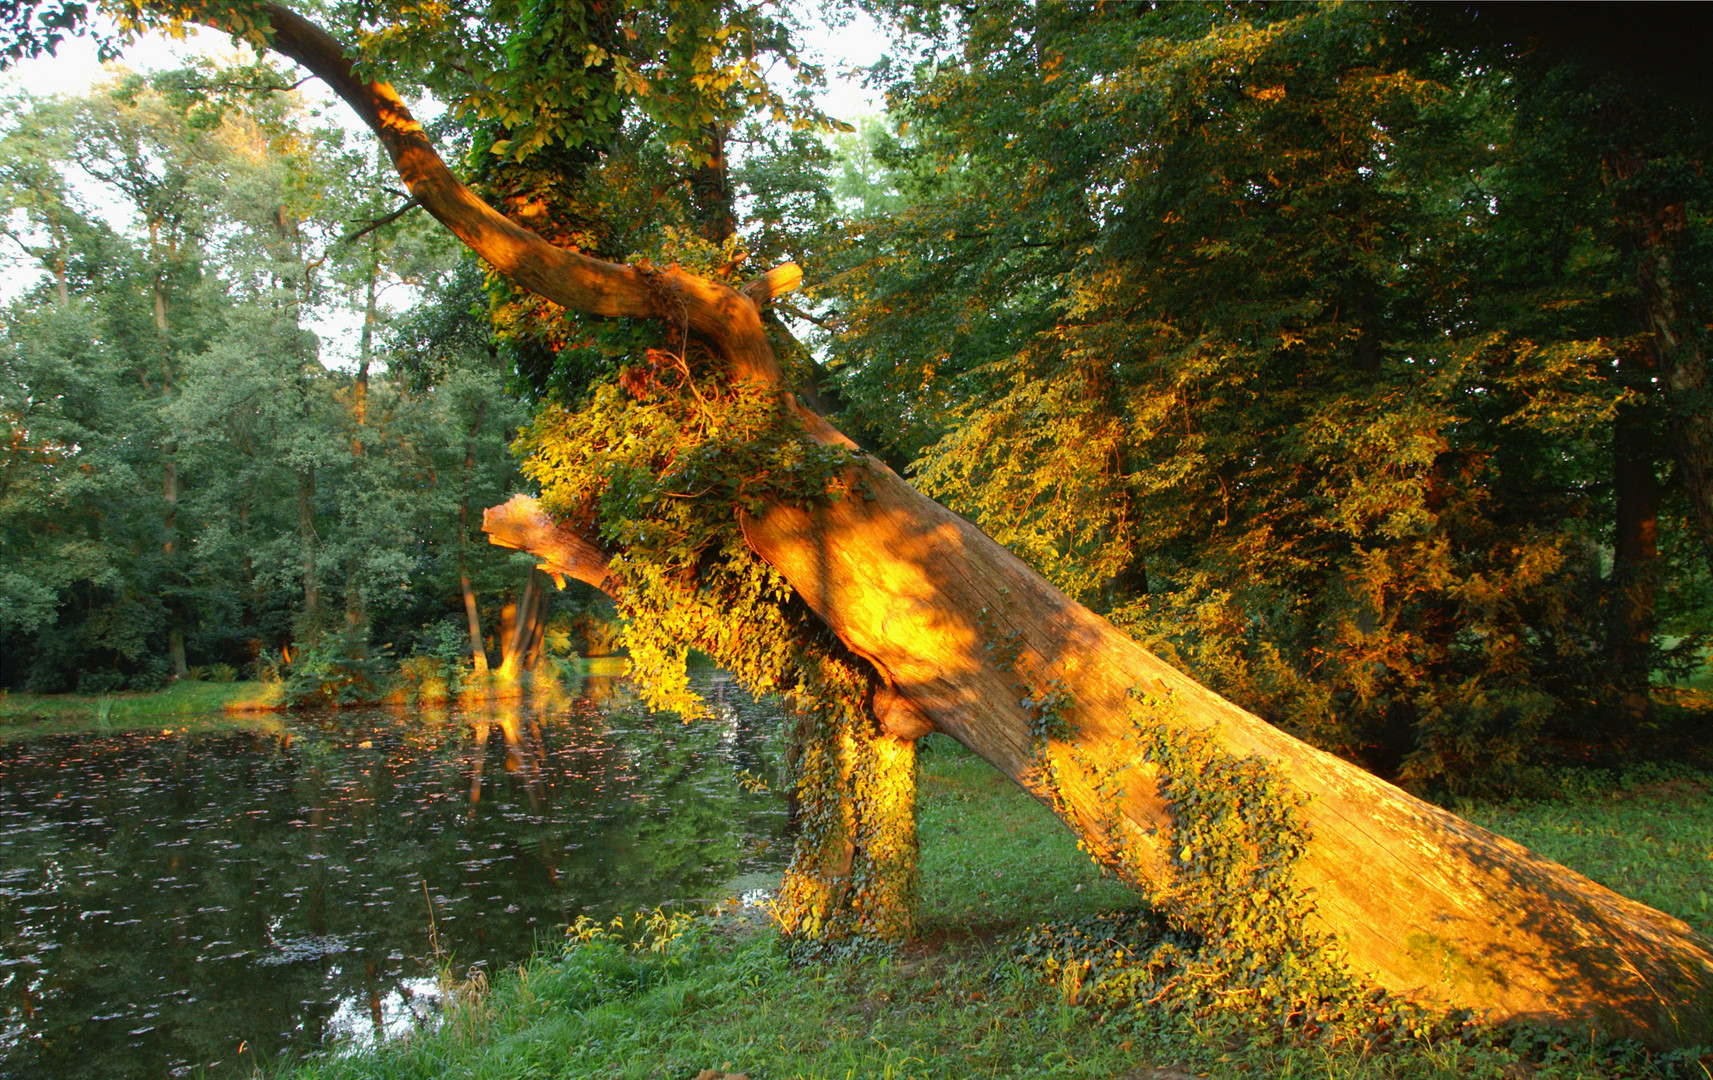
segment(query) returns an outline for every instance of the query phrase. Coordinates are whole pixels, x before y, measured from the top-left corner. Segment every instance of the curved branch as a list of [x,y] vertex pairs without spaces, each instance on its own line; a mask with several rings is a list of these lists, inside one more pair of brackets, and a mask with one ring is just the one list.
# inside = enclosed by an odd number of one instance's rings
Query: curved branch
[[378,219],[372,221],[342,238],[340,242],[347,245],[351,244],[365,235],[394,222],[421,205],[415,198],[411,198],[396,210]]
[[361,80],[341,45],[322,28],[281,5],[269,4],[266,9],[273,28],[271,46],[322,79],[379,137],[412,195],[450,230],[510,280],[565,307],[598,315],[652,317],[657,313],[646,281],[640,271],[555,247],[536,234],[512,222],[478,197],[450,172],[413,116],[390,84]]
[[[277,3],[264,8],[272,25],[271,46],[322,79],[379,137],[414,199],[510,281],[563,307],[593,315],[664,319],[688,325],[719,348],[731,362],[735,377],[778,384],[782,373],[764,334],[756,300],[726,285],[672,268],[658,272],[612,263],[552,245],[536,233],[511,221],[471,191],[450,171],[390,84],[361,79],[342,46],[320,27]],[[783,267],[768,274],[791,275]]]

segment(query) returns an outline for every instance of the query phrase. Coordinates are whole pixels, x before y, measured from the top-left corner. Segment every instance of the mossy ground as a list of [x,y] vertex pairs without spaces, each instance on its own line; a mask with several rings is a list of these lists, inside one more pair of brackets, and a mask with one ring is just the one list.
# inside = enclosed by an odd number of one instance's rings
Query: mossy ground
[[[374,1050],[334,1056],[295,1073],[299,1080],[404,1080],[408,1078],[691,1078],[708,1068],[753,1078],[1113,1077],[1155,1080],[1184,1077],[1529,1078],[1701,1076],[1694,1057],[1654,1060],[1632,1048],[1572,1045],[1529,1031],[1458,1038],[1427,1030],[1394,1038],[1386,1048],[1331,1039],[1294,1047],[1145,1016],[1121,1017],[1104,1023],[1011,959],[1016,934],[1028,924],[1072,919],[1135,902],[1132,894],[1090,864],[1048,812],[961,748],[933,736],[922,755],[919,787],[922,901],[918,940],[891,951],[834,954],[816,963],[794,962],[760,919],[700,919],[672,944],[659,949],[626,946],[628,931],[544,956],[465,997],[441,1027]],[[1564,800],[1462,809],[1603,881],[1623,887],[1707,930],[1706,898],[1713,855],[1713,796],[1701,776],[1659,773],[1567,779]]]
[[170,727],[176,730],[196,731],[277,726],[279,720],[270,714],[279,708],[278,685],[260,682],[216,682],[179,681],[162,690],[150,692],[127,692],[99,695],[55,694],[51,695],[0,693],[0,742],[73,732],[134,730]]

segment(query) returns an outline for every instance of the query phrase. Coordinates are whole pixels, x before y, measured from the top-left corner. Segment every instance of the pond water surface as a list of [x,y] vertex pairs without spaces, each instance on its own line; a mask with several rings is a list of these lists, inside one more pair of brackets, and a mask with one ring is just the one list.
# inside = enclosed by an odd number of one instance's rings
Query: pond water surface
[[475,964],[498,970],[562,939],[563,927],[582,913],[601,919],[666,902],[715,901],[737,875],[781,867],[789,856],[783,804],[773,794],[747,792],[737,777],[776,778],[766,747],[779,715],[726,683],[703,680],[718,718],[689,725],[647,711],[620,680],[589,679],[577,695],[485,709],[363,709],[283,717],[272,730],[202,734],[143,732],[59,736],[0,746],[0,1078],[247,1076],[253,1067],[306,1056],[337,1041],[395,1036],[432,1020],[438,999],[437,955],[462,974]]

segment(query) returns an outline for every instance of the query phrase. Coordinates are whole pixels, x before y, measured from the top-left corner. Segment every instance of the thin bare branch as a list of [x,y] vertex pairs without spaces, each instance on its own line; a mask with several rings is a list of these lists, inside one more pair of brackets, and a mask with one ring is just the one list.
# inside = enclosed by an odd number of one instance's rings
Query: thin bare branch
[[349,234],[341,239],[341,243],[347,245],[351,244],[365,235],[398,220],[411,211],[420,207],[421,203],[416,198],[411,198],[403,205],[393,212],[371,222],[356,231]]

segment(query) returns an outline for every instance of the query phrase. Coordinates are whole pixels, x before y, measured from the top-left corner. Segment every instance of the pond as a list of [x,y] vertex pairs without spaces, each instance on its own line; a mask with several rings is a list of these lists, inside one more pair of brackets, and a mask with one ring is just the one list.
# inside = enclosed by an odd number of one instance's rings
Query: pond
[[782,867],[789,855],[784,804],[754,781],[778,787],[769,742],[778,726],[777,705],[758,705],[734,685],[709,676],[700,685],[717,718],[691,725],[647,711],[622,680],[589,678],[576,694],[478,709],[360,709],[284,717],[269,730],[200,734],[166,731],[56,736],[0,746],[0,1078],[236,1076],[345,1041],[385,1038],[433,1021],[442,967],[501,969],[557,942],[578,914],[604,919],[666,902],[694,905],[720,899],[737,877]]

